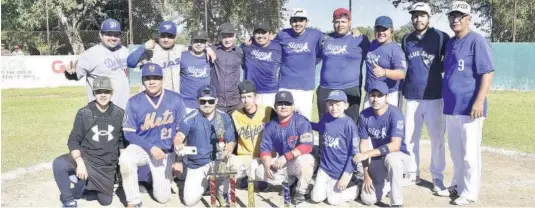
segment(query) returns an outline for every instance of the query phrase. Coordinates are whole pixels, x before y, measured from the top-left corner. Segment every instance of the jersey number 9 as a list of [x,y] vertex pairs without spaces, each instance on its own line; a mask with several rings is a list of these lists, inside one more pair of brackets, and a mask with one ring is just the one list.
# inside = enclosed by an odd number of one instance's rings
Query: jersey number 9
[[465,67],[464,62],[464,60],[460,59],[462,60],[458,60],[458,70],[460,71],[464,71]]

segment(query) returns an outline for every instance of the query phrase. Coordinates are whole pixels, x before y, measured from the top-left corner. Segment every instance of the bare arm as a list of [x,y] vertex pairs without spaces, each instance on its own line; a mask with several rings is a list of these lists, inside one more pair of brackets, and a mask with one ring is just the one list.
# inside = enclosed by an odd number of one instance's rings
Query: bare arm
[[477,95],[475,102],[483,102],[487,96],[491,85],[493,74],[495,72],[491,71],[493,72],[486,73],[482,75],[481,79],[480,88]]

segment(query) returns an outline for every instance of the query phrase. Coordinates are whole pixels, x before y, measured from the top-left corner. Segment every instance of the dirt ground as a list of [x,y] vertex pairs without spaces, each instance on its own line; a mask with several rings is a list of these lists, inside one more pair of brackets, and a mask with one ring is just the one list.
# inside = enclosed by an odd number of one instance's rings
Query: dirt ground
[[[488,207],[535,207],[535,160],[529,157],[513,156],[507,156],[486,151],[483,154],[483,172],[480,198],[477,202],[469,206]],[[53,179],[52,172],[49,168],[48,170],[32,174],[2,183],[1,207],[60,207],[59,191]],[[429,163],[430,149],[428,144],[421,146],[422,164],[421,172],[422,184],[404,187],[404,193],[405,206],[416,207],[440,207],[451,206],[451,198],[434,196],[430,189],[432,185],[429,170]],[[282,198],[276,188],[273,192],[256,194],[256,207],[283,207]],[[160,204],[155,201],[147,194],[142,194],[144,207],[184,207],[176,193],[168,204]],[[247,203],[247,191],[237,189],[238,207],[245,207]],[[448,152],[446,156],[447,160],[447,166],[445,172],[445,184],[449,185],[452,174],[452,164]],[[78,200],[78,205],[82,207],[99,207],[98,201]],[[330,206],[325,203],[315,204],[304,202],[298,207],[319,207]],[[195,207],[207,207],[210,200],[209,196],[205,196]],[[121,199],[115,195],[111,207],[122,207]],[[357,200],[340,207],[350,207],[365,206]],[[384,198],[382,202],[388,204],[390,199]]]

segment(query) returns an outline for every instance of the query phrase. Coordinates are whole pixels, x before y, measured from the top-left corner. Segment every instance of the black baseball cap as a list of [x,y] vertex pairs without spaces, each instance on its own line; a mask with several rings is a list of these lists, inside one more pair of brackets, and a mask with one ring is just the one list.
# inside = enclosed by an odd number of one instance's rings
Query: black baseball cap
[[291,93],[287,91],[279,91],[275,96],[275,104],[281,102],[287,102],[293,104],[294,104],[294,102],[293,97]]
[[268,24],[264,22],[261,22],[257,24],[254,28],[253,32],[259,29],[263,30],[267,32],[271,31],[270,30],[270,28]]
[[228,23],[223,23],[225,24],[220,25],[218,30],[220,34],[225,33],[235,34],[236,33],[236,29],[235,28],[232,24]]
[[201,30],[197,31],[192,34],[192,40],[208,40],[208,36],[206,32]]
[[253,92],[256,93],[257,91],[254,83],[249,80],[244,80],[238,84],[239,93],[242,94]]

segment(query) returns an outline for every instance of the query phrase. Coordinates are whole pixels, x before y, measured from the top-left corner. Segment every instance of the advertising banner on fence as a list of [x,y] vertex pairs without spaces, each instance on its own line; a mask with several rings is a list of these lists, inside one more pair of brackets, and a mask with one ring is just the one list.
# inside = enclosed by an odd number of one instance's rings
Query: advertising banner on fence
[[85,86],[85,79],[77,81],[67,80],[64,75],[65,66],[69,65],[70,61],[75,59],[75,56],[1,56],[1,89],[18,88],[36,88],[51,87],[74,86]]

